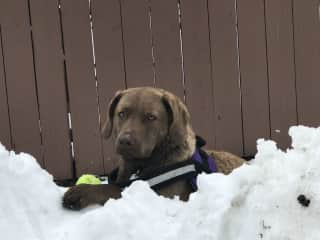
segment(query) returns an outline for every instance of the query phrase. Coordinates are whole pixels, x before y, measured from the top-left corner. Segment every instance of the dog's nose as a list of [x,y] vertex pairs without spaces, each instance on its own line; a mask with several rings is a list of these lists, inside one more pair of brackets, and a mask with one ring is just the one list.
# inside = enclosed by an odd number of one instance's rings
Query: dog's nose
[[119,144],[124,147],[129,147],[133,146],[135,141],[134,140],[134,139],[131,134],[127,133],[125,134],[123,134],[119,139]]

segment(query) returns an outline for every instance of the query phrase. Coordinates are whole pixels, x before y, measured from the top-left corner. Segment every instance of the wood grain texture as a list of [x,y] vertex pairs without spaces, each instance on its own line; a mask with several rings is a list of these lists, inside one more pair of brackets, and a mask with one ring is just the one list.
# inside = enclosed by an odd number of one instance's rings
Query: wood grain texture
[[238,23],[239,45],[241,83],[243,122],[244,144],[244,155],[254,155],[256,151],[256,140],[259,138],[270,138],[269,94],[266,41],[266,34],[265,17],[264,0],[239,0],[237,3]]
[[3,55],[2,48],[3,48],[2,44],[2,40],[1,27],[0,30],[0,143],[4,145],[7,149],[11,149],[11,137],[10,124],[9,109],[7,98],[7,88],[5,78],[5,72],[3,60]]
[[76,172],[77,176],[85,173],[98,174],[104,174],[102,147],[100,129],[98,105],[97,92],[96,83],[94,73],[93,57],[90,26],[89,11],[89,4],[87,0],[70,0],[66,1],[62,1],[62,19],[66,58],[67,76],[69,89],[72,124],[73,139],[75,152],[76,168]]
[[33,52],[31,38],[31,33],[27,1],[9,0],[4,0],[1,4],[3,14],[1,28],[2,32],[3,46],[4,63],[6,75],[7,90],[11,124],[13,149],[18,152],[26,152],[32,154],[43,167],[44,165],[41,147],[41,142],[37,96],[34,68]]
[[241,156],[243,153],[243,146],[241,106],[240,77],[238,59],[239,58],[238,51],[235,0],[227,0],[223,1],[215,0],[209,0],[208,5],[210,24],[211,57],[213,76],[214,103],[215,130],[216,148],[230,151]]
[[[94,44],[96,60],[99,100],[101,126],[102,126],[108,113],[108,104],[118,90],[125,89],[126,85],[125,78],[122,35],[120,5],[118,0],[112,0],[108,1],[102,0],[94,0],[92,3],[93,27]],[[118,165],[117,157],[114,150],[113,139],[109,139],[102,142],[103,148],[105,172],[108,173]]]
[[155,68],[156,86],[172,92],[184,100],[184,92],[182,68],[182,57],[180,47],[181,48],[179,22],[177,1],[167,0],[151,0],[152,33],[154,46]]
[[211,148],[215,146],[214,139],[215,131],[214,133],[215,126],[213,114],[213,89],[211,75],[210,43],[209,38],[209,32],[207,8],[207,4],[205,0],[198,1],[188,0],[181,1],[182,25],[182,36],[183,48],[184,66],[186,95],[186,103],[191,114],[192,124],[196,133],[208,141],[207,147]]
[[299,124],[318,127],[320,122],[320,110],[319,106],[320,92],[319,94],[320,82],[319,80],[320,72],[319,64],[320,60],[320,46],[319,44],[320,40],[319,1],[313,0],[300,1],[296,0],[293,3],[294,28],[295,50],[296,76],[296,85],[298,108],[298,120]]
[[45,2],[41,0],[30,0],[30,7],[34,45],[34,54],[35,66],[38,90],[39,106],[40,113],[43,144],[43,148],[44,160],[46,169],[58,179],[69,179],[73,178],[72,162],[67,111],[67,100],[63,64],[63,56],[61,42],[61,35],[58,6],[56,1]]
[[154,77],[152,53],[151,34],[150,28],[149,9],[148,0],[120,0],[121,6],[121,11],[123,27],[123,35],[125,59],[125,66],[127,87],[150,86],[154,86]]
[[294,58],[293,26],[292,11],[292,0],[286,0],[280,1],[274,0],[268,0],[265,5],[266,9],[266,24],[267,42],[268,64],[269,83],[270,107],[270,116],[271,138],[277,142],[278,146],[284,149],[290,146],[291,141],[288,132],[289,127],[297,124],[297,115],[295,79]]

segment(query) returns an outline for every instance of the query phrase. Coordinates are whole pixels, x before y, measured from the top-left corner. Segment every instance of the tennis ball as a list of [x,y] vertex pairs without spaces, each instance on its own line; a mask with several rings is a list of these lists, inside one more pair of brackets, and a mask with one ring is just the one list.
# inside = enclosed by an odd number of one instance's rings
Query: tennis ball
[[90,184],[97,185],[101,184],[101,183],[100,179],[93,175],[89,174],[85,174],[81,176],[77,179],[76,185],[83,184]]

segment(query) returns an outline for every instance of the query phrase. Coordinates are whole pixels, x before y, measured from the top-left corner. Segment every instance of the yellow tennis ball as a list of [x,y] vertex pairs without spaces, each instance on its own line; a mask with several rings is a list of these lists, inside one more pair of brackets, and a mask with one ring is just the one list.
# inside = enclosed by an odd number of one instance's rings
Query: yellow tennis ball
[[101,184],[101,183],[100,179],[93,175],[89,174],[85,174],[81,176],[77,179],[76,185],[83,184],[88,184],[97,185]]

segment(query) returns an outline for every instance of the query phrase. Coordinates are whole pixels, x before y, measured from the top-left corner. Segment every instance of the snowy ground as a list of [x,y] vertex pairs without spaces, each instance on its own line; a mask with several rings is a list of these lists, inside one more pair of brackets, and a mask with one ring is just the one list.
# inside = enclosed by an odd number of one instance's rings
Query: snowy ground
[[[320,129],[301,127],[291,127],[289,133],[293,140],[292,149],[284,152],[276,148],[276,142],[258,140],[258,153],[252,163],[235,170],[229,177],[221,174],[201,175],[198,180],[199,184],[199,192],[192,194],[190,202],[184,203],[177,199],[171,200],[158,196],[148,188],[145,182],[137,182],[125,190],[121,199],[108,201],[103,207],[92,207],[81,212],[74,212],[61,209],[61,198],[65,189],[57,187],[48,173],[40,168],[34,159],[28,154],[16,154],[12,152],[7,152],[1,144],[0,147],[0,240],[7,240],[67,240],[114,239],[118,240],[139,239],[157,240],[177,239],[248,240],[266,239],[283,240],[320,240],[320,234],[319,224],[320,214]],[[310,201],[310,205],[306,207],[301,205],[296,199],[300,194],[304,194]]]

